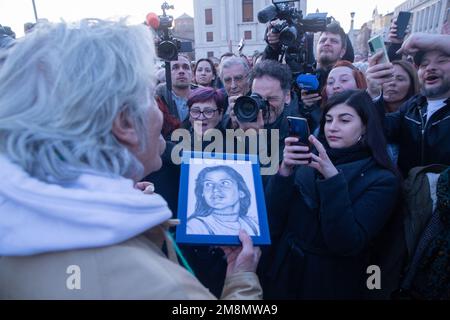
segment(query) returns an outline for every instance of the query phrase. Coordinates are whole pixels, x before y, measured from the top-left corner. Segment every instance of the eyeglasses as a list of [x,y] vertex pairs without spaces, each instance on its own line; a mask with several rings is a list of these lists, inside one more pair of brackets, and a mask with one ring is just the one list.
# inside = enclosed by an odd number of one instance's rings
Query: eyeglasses
[[202,113],[206,119],[209,119],[213,117],[214,116],[216,111],[218,111],[218,109],[206,109],[202,111],[201,111],[198,109],[191,109],[189,112],[190,116],[195,119],[198,119]]

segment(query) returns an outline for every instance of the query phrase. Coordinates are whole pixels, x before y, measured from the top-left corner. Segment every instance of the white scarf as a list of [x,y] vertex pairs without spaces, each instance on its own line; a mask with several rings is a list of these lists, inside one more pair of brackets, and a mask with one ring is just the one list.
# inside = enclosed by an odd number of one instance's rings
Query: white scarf
[[171,218],[171,212],[165,200],[159,195],[155,194],[149,195],[133,188],[133,181],[120,177],[114,177],[91,173],[82,174],[75,182],[66,185],[50,184],[33,178],[19,166],[14,164],[5,157],[0,154],[0,256],[15,256],[30,255],[48,252],[106,246],[119,243],[131,238]]

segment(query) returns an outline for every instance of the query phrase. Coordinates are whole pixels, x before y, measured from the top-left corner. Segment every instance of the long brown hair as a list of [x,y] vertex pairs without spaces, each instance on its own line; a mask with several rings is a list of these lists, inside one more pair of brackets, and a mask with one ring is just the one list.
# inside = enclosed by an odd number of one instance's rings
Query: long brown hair
[[406,61],[402,60],[396,60],[391,62],[393,63],[391,64],[400,66],[408,75],[410,82],[410,86],[407,94],[404,99],[404,101],[419,93],[420,87],[417,71],[412,64]]

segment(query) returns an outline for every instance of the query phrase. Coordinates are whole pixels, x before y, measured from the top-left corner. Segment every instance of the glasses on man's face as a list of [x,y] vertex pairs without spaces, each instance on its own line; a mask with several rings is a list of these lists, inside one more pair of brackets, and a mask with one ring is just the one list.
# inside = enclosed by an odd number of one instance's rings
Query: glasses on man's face
[[191,109],[189,112],[190,116],[194,119],[198,119],[202,113],[206,119],[208,119],[212,118],[215,114],[216,111],[218,111],[218,109],[206,109],[202,111],[199,109]]

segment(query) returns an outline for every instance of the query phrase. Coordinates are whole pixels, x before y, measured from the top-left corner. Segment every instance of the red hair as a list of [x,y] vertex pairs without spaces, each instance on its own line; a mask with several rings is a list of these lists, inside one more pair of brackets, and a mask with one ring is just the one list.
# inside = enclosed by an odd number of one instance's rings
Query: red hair
[[[346,67],[351,69],[353,77],[354,77],[357,88],[358,89],[363,89],[363,90],[367,89],[367,84],[365,76],[363,72],[361,71],[356,67],[349,61],[345,60],[339,60],[333,67],[330,71],[338,67]],[[325,85],[322,90],[321,94],[322,98],[322,106],[323,106],[327,103],[328,99],[328,97],[326,91],[326,85]]]

